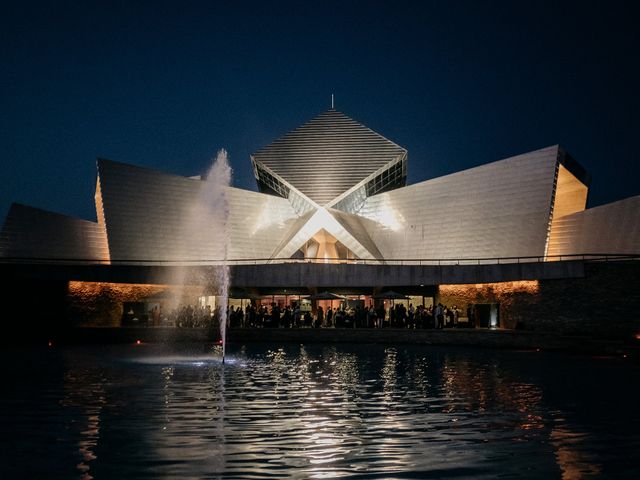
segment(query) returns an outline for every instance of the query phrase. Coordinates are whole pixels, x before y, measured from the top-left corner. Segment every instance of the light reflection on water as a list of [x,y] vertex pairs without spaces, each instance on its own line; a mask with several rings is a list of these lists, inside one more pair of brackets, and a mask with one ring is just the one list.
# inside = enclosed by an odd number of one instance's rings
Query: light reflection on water
[[635,479],[633,457],[640,445],[637,378],[639,367],[618,361],[547,354],[416,347],[330,346],[244,347],[230,350],[226,365],[221,364],[219,352],[198,345],[183,349],[147,345],[143,347],[120,346],[5,352],[2,360],[6,394],[0,399],[1,408],[2,467],[7,478],[289,478],[375,477],[380,478],[492,478],[498,475],[519,478],[592,478],[615,475]]

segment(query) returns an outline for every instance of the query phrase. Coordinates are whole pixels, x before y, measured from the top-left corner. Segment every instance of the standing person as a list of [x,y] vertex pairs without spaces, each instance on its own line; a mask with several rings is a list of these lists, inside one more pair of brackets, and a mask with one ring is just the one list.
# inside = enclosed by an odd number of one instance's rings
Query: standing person
[[415,326],[416,329],[420,329],[424,328],[425,316],[426,315],[424,306],[419,306],[416,310],[414,318]]
[[438,303],[438,304],[435,310],[436,328],[440,329],[444,328],[444,311],[443,307],[441,303]]
[[409,304],[408,317],[408,327],[412,329],[415,329],[415,310],[413,304]]
[[404,304],[399,304],[398,306],[397,321],[399,328],[405,328],[407,325],[407,309]]
[[367,327],[369,328],[373,328],[376,326],[375,311],[373,307],[373,306],[369,307],[368,306],[367,317]]
[[159,306],[154,306],[151,313],[152,313],[152,325],[157,327],[160,323],[160,311]]
[[378,324],[379,328],[383,328],[385,327],[386,319],[386,309],[385,309],[383,304],[381,304],[378,310],[377,314],[378,320]]
[[300,309],[298,305],[297,304],[294,310],[294,327],[296,328],[300,328],[301,324],[301,313]]
[[327,313],[326,317],[327,327],[331,327],[332,325],[333,311],[331,307],[329,307]]
[[292,317],[291,310],[290,306],[286,305],[282,319],[283,327],[286,328],[290,328],[291,326],[291,321]]
[[249,326],[253,328],[256,327],[256,310],[255,305],[251,304],[246,308],[248,308],[249,318]]
[[324,312],[322,306],[318,306],[317,310],[316,327],[318,328],[322,326],[323,326],[324,316]]
[[280,309],[278,305],[277,304],[273,304],[272,309],[272,320],[271,318],[273,328],[279,328],[280,326]]

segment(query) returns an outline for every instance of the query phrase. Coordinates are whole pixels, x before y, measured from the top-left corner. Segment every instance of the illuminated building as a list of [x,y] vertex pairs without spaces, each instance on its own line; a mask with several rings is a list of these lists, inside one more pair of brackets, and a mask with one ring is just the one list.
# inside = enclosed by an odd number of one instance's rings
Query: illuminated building
[[[226,195],[228,206],[226,259],[234,269],[232,284],[247,289],[269,287],[278,289],[355,288],[372,293],[374,288],[431,286],[550,279],[548,264],[577,255],[637,255],[640,250],[640,195],[586,210],[590,175],[560,146],[552,146],[407,186],[408,150],[332,108],[254,153],[251,160],[259,192],[227,187]],[[204,215],[195,231],[183,225],[201,201],[203,178],[186,177],[98,158],[95,201],[98,222],[82,220],[19,204],[12,205],[0,235],[0,258],[14,262],[172,268],[183,263],[194,267],[220,264],[225,258],[221,245],[211,241],[218,226]],[[120,280],[117,271],[106,280],[136,283],[129,272]],[[483,271],[462,268],[466,265],[487,266]],[[456,270],[442,270],[445,265],[461,266]],[[429,266],[441,268],[437,273],[427,270]],[[524,264],[535,264],[524,274]],[[518,271],[506,267],[510,264],[518,264]],[[137,282],[151,283],[148,276]]]

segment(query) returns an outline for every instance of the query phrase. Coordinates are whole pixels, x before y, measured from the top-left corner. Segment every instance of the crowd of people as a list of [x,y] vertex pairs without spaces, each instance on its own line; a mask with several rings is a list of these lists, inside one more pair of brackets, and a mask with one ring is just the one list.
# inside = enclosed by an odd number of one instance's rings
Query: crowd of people
[[[382,303],[378,307],[357,305],[351,308],[344,302],[340,307],[323,309],[322,305],[317,307],[315,313],[296,305],[281,307],[273,302],[270,306],[249,304],[244,307],[231,307],[227,309],[228,324],[230,328],[380,328],[437,329],[474,326],[473,313],[471,306],[464,312],[455,305],[450,307],[440,304],[425,307],[396,303],[387,310]],[[206,328],[219,324],[218,314],[209,306],[195,307],[191,305],[182,305],[165,315],[157,305],[150,311],[148,324],[154,326],[174,326],[182,328]]]
[[[415,329],[428,328],[434,329],[472,327],[477,326],[477,318],[471,305],[464,311],[454,305],[450,307],[439,303],[435,305],[414,307],[412,303],[400,302],[391,305],[387,311],[384,304],[366,306],[361,302],[341,302],[339,307],[325,309],[319,304],[313,313],[308,306],[294,303],[283,307],[276,303],[269,305],[248,303],[245,307],[236,306],[227,308],[227,325],[231,328],[407,328]],[[123,314],[123,325],[172,326],[182,328],[206,328],[217,327],[220,321],[217,309],[213,309],[208,305],[204,306],[182,305],[167,312],[163,311],[161,306],[155,305],[146,315],[134,315],[132,311]]]
[[273,304],[269,307],[265,305],[247,305],[244,309],[240,307],[231,308],[228,315],[230,328],[237,328],[387,328],[409,328],[413,329],[430,328],[437,329],[467,326],[473,326],[470,321],[471,311],[466,312],[468,316],[463,316],[463,312],[456,306],[449,307],[441,304],[426,307],[422,306],[415,307],[410,303],[408,307],[401,303],[396,303],[387,310],[382,304],[376,308],[372,306],[361,306],[349,307],[345,304],[335,308],[327,308],[326,313],[322,306],[318,306],[314,314],[308,310],[304,311],[298,306],[286,306],[282,309],[278,304]]

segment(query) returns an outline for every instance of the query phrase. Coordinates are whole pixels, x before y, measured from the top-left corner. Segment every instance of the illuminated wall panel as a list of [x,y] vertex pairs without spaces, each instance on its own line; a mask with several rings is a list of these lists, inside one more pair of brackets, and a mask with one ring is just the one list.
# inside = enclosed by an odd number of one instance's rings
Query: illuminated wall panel
[[20,204],[12,204],[0,235],[0,257],[21,257],[29,259],[49,259],[56,258],[74,260],[97,260],[108,262],[109,254],[104,230],[97,223],[79,219]]
[[104,247],[107,253],[107,257],[109,257],[108,246],[107,234],[106,229],[106,224],[104,216],[104,212],[100,182],[98,176],[96,184],[96,191],[94,197],[96,209],[97,220],[98,226],[102,234]]
[[370,235],[384,257],[392,259],[413,258],[427,259],[543,256],[546,243],[558,150],[558,146],[553,146],[377,195],[368,198],[359,213],[378,224],[365,223]]
[[616,254],[640,254],[640,195],[561,217],[554,224],[554,230],[553,243],[550,243],[548,255],[589,254],[609,253]]
[[583,183],[575,176],[563,165],[558,164],[558,175],[552,213],[552,219],[549,232],[549,238],[547,250],[548,259],[553,260],[553,252],[558,251],[559,247],[558,242],[563,242],[562,238],[559,234],[559,227],[560,221],[564,216],[585,210],[588,192],[588,186]]
[[228,192],[229,206],[229,231],[230,235],[229,250],[229,258],[241,259],[246,258],[270,258],[281,240],[285,235],[298,220],[298,215],[288,200],[264,194],[234,188],[230,188]]
[[[112,260],[187,261],[206,261],[224,258],[224,243],[220,237],[220,228],[209,216],[202,204],[201,191],[202,181],[101,159],[98,164],[104,212]],[[229,187],[227,194],[229,212],[228,221],[229,248],[226,258],[268,258],[297,217],[289,201],[285,199]]]

